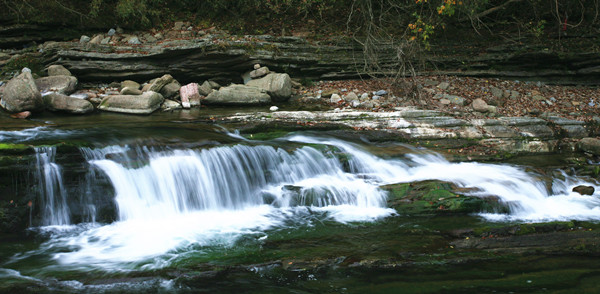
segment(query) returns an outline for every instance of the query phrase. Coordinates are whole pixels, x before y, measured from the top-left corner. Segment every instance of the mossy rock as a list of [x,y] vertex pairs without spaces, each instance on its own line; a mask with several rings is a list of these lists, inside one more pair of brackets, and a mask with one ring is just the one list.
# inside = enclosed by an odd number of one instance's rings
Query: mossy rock
[[423,214],[456,213],[475,213],[489,211],[507,210],[498,201],[498,199],[490,197],[484,198],[466,196],[461,193],[467,192],[450,183],[439,181],[421,181],[423,182],[392,184],[380,187],[389,192],[388,205],[396,210],[401,214]]
[[22,144],[4,143],[0,143],[0,155],[22,155],[31,154],[35,152],[33,150],[30,146]]

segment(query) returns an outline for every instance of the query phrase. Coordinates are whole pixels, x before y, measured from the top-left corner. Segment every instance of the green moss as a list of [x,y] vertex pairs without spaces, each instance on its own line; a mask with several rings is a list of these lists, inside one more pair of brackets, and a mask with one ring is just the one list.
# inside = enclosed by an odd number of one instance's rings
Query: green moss
[[19,144],[5,143],[0,143],[0,150],[9,149],[24,149],[28,148],[28,146],[23,144]]
[[435,181],[427,181],[423,182],[397,184],[380,187],[389,192],[389,197],[388,204],[402,214],[426,214],[449,213],[474,213],[486,211],[498,210],[498,203],[492,198],[482,198],[465,196],[454,192],[458,189],[450,183]]

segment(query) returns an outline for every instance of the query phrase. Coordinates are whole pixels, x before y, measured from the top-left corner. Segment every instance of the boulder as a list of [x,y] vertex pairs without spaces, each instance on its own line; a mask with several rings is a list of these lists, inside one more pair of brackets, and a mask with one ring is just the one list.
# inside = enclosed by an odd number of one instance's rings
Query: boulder
[[359,101],[359,98],[357,94],[353,92],[349,92],[349,93],[343,96],[344,101],[345,101],[350,103],[354,101]]
[[125,87],[121,89],[120,94],[123,95],[141,95],[143,92],[137,88],[129,87]]
[[584,138],[580,140],[579,144],[579,148],[584,151],[587,152],[591,153],[595,155],[600,155],[600,139],[594,138]]
[[334,94],[339,94],[339,91],[335,89],[327,89],[323,91],[322,90],[321,96],[324,98],[329,98]]
[[162,103],[161,108],[164,111],[168,111],[182,108],[182,106],[179,102],[172,100],[168,99],[164,99],[166,100]]
[[50,91],[55,92],[62,94],[68,95],[74,92],[77,85],[77,78],[71,76],[67,76],[61,75],[63,76],[52,76],[40,78],[35,80],[35,83],[40,92],[48,92]]
[[103,41],[104,36],[99,34],[99,35],[94,36],[90,41],[89,43],[92,44],[101,44],[102,39]]
[[292,91],[291,83],[291,79],[288,74],[283,74],[271,73],[264,77],[259,79],[252,80],[247,83],[247,86],[255,87],[266,90],[273,100],[278,101],[284,101],[288,100],[291,96]]
[[[199,87],[197,83],[191,83],[181,87],[179,90],[181,100],[183,109],[184,108],[191,108],[192,104],[197,102],[197,105],[200,105],[200,100]],[[207,83],[206,81],[205,84]]]
[[216,89],[217,90],[221,88],[221,85],[214,81],[210,80],[208,82],[212,89]]
[[472,101],[472,107],[475,111],[484,113],[489,111],[489,107],[487,103],[482,99],[480,98],[478,98]]
[[271,98],[265,90],[246,85],[238,85],[234,84],[227,87],[223,87],[219,90],[211,93],[203,100],[203,104],[228,105],[257,105],[266,104],[271,102]]
[[120,89],[122,89],[128,87],[134,89],[140,89],[141,85],[138,83],[134,81],[130,80],[125,80],[120,83]]
[[170,83],[174,80],[172,76],[168,74],[166,74],[159,78],[155,79],[149,83],[148,89],[143,92],[149,91],[153,91],[159,94],[163,87]]
[[330,103],[335,104],[336,104],[343,100],[342,99],[338,94],[332,94],[330,97]]
[[250,72],[249,74],[251,79],[255,79],[260,78],[270,73],[270,71],[268,67],[261,67],[258,69],[256,69]]
[[163,96],[157,92],[149,91],[139,95],[113,95],[105,97],[98,106],[98,109],[106,111],[135,114],[149,114],[158,109],[164,100]]
[[90,37],[85,35],[83,35],[80,37],[80,41],[79,42],[83,44],[83,43],[87,43],[90,42]]
[[213,92],[213,89],[209,81],[205,81],[202,85],[198,86],[198,93],[201,95],[206,96]]
[[592,186],[580,185],[573,188],[572,191],[575,192],[579,193],[581,195],[593,195],[595,191],[594,187]]
[[56,93],[52,93],[42,97],[47,110],[52,111],[64,112],[74,114],[82,114],[89,113],[94,111],[94,107],[89,101]]
[[27,110],[36,111],[41,111],[45,107],[40,93],[30,72],[25,72],[9,81],[4,88],[0,103],[3,108],[9,112],[22,112]]
[[175,80],[174,81],[166,85],[162,88],[160,92],[162,96],[166,99],[172,98],[176,96],[178,94],[181,87],[180,83]]
[[128,44],[133,45],[138,45],[142,44],[138,37],[136,36],[132,36],[128,38],[127,37],[126,41]]
[[48,68],[48,76],[72,76],[71,72],[63,66],[61,65],[50,65]]

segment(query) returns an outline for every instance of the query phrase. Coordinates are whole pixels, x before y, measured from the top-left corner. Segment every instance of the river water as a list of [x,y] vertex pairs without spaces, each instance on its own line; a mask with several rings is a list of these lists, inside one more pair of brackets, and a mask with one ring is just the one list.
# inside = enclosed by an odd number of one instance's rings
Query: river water
[[[511,291],[501,287],[474,286],[478,276],[489,284],[502,280],[495,272],[509,273],[520,260],[498,262],[498,268],[491,269],[484,263],[477,272],[454,265],[454,275],[437,272],[428,265],[397,271],[383,265],[391,259],[402,260],[402,250],[420,253],[410,258],[411,262],[435,263],[436,258],[426,259],[432,247],[448,247],[439,231],[467,226],[573,221],[597,223],[600,219],[600,193],[583,197],[570,189],[582,183],[600,189],[593,179],[557,172],[560,176],[552,180],[530,171],[524,166],[470,162],[450,162],[436,152],[399,144],[390,145],[398,151],[388,156],[383,151],[391,148],[349,138],[338,138],[316,132],[299,132],[268,140],[251,140],[223,127],[171,120],[145,123],[143,119],[118,125],[104,122],[95,126],[49,125],[0,131],[0,142],[36,145],[31,171],[36,181],[31,183],[40,215],[23,237],[4,240],[0,262],[0,279],[6,291],[53,292],[291,292],[295,293],[360,292],[369,289],[379,292],[441,293],[448,289],[464,292],[468,289]],[[379,187],[390,184],[425,181],[438,180],[453,183],[473,197],[496,197],[510,212],[483,211],[461,216],[416,217],[401,215],[387,205],[388,193]],[[565,259],[553,258],[537,262],[549,264],[545,271],[554,270],[562,264],[578,264],[577,270],[598,271],[597,266],[575,257]],[[75,141],[80,147],[64,158],[55,144]],[[513,290],[541,290],[559,286],[550,283],[531,288],[525,275],[523,288],[516,286]],[[541,270],[522,269],[533,277]],[[432,278],[421,278],[419,271],[427,272]],[[449,289],[446,285],[430,286],[442,282],[453,284]],[[382,266],[365,266],[369,260]]]

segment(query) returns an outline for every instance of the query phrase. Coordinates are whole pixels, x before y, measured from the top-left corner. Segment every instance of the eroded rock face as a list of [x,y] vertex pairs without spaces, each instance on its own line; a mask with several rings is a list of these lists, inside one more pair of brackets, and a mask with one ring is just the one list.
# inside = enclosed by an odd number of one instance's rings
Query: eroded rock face
[[51,111],[64,112],[74,114],[84,114],[89,113],[94,111],[94,107],[89,101],[60,94],[56,93],[52,93],[44,96],[43,99],[47,110]]
[[148,91],[140,95],[113,95],[105,97],[98,106],[98,109],[105,111],[134,114],[149,114],[157,110],[164,101],[163,95],[152,91]]
[[61,75],[59,76],[52,76],[40,78],[35,80],[35,83],[40,92],[46,92],[50,92],[48,91],[56,92],[61,94],[68,95],[74,92],[76,88],[78,82],[76,77],[70,76]]
[[259,105],[266,104],[271,102],[271,97],[266,92],[266,91],[258,88],[245,85],[234,85],[236,84],[227,87],[223,87],[219,90],[211,93],[203,100],[203,104],[226,105]]
[[21,112],[29,110],[32,111],[41,111],[45,107],[40,93],[34,79],[30,72],[26,71],[9,81],[4,88],[0,102],[0,104],[7,112]]
[[249,81],[246,85],[266,90],[271,97],[275,101],[284,101],[288,100],[291,96],[291,92],[292,88],[290,75],[286,74],[271,73],[266,76],[262,78]]

